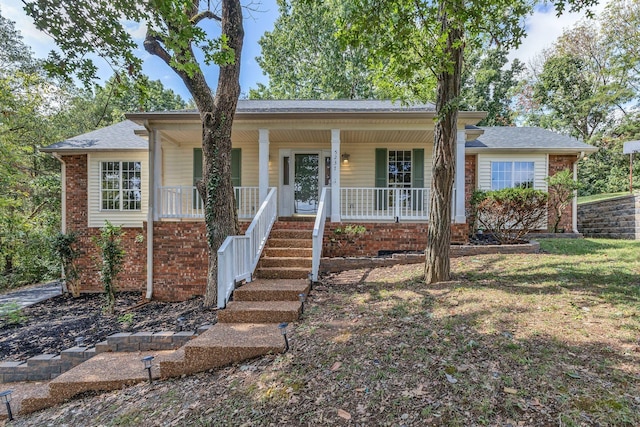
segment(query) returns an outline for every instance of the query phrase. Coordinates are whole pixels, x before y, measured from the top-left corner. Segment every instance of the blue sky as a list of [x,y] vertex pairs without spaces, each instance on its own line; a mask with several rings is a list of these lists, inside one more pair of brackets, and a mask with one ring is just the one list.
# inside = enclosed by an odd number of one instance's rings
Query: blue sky
[[[250,88],[255,88],[258,82],[266,83],[267,81],[255,59],[260,53],[260,47],[257,42],[264,33],[273,29],[273,24],[278,15],[276,0],[243,0],[243,4],[252,3],[252,11],[244,10],[244,21],[245,37],[242,58],[242,64],[240,80],[242,93],[247,95]],[[539,8],[534,15],[527,19],[527,37],[520,48],[509,55],[510,59],[519,58],[526,63],[545,48],[549,48],[564,29],[570,27],[583,17],[583,14],[566,14],[558,18],[552,8]],[[55,48],[53,41],[46,35],[37,30],[23,10],[23,3],[19,0],[0,0],[0,10],[3,16],[16,22],[16,26],[21,32],[26,43],[32,47],[36,57],[45,57],[49,51]],[[138,53],[144,60],[143,71],[153,79],[160,79],[164,85],[181,94],[185,99],[189,99],[190,95],[179,78],[160,60],[148,54],[141,48]],[[216,66],[204,71],[211,86],[215,89],[217,82]],[[106,65],[98,63],[101,78],[108,78],[111,73]],[[144,35],[144,27],[135,27],[131,30],[141,43]],[[603,10],[603,4],[595,8],[596,14]]]

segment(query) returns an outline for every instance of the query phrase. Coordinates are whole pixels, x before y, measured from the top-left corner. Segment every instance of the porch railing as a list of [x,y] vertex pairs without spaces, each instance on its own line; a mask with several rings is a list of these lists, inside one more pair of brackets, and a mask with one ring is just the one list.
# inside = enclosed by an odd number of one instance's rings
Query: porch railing
[[256,267],[272,227],[277,217],[277,192],[276,188],[271,188],[265,200],[260,207],[244,236],[228,236],[218,250],[218,274],[217,278],[218,294],[217,308],[225,308],[237,281],[244,280],[251,281],[253,272]]
[[[160,218],[204,218],[204,209],[203,202],[195,186],[165,186],[160,188]],[[234,187],[238,217],[242,219],[246,219],[253,218],[259,207],[259,187]]]
[[345,188],[341,189],[341,220],[427,220],[429,213],[429,189],[423,188]]
[[318,276],[320,261],[322,254],[324,231],[327,214],[331,209],[331,189],[325,186],[322,190],[312,236],[312,279],[314,282],[318,280]]

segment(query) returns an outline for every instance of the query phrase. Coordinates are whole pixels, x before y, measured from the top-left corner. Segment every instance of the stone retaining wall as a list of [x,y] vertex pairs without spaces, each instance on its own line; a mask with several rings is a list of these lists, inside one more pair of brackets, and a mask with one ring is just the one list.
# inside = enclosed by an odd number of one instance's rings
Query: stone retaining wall
[[0,362],[0,383],[5,383],[23,381],[43,381],[52,379],[67,371],[98,354],[104,352],[126,352],[171,350],[179,348],[196,336],[208,329],[211,325],[204,325],[193,331],[171,332],[173,331],[126,333],[119,333],[111,335],[104,341],[97,344],[93,347],[76,346],[62,351],[60,355],[44,354],[35,356],[25,361],[16,362],[12,361]]
[[640,240],[640,195],[630,195],[599,201],[585,203],[578,205],[578,229],[585,237],[597,237]]

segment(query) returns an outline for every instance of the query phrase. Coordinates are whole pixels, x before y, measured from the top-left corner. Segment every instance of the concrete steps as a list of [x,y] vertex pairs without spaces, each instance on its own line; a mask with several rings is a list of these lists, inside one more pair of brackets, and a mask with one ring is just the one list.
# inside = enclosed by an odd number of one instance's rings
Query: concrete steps
[[291,220],[280,220],[275,222],[264,251],[255,274],[257,278],[272,279],[306,279],[312,268],[312,232],[314,223],[308,219],[302,220]]
[[234,290],[234,301],[299,301],[298,295],[302,293],[308,294],[310,287],[307,280],[302,279],[284,280],[270,281],[272,280],[258,280],[246,284]]
[[308,257],[291,256],[289,257],[263,257],[259,262],[259,268],[267,268],[276,267],[285,269],[293,267],[296,268],[306,268],[308,272],[311,270],[312,258]]
[[269,324],[252,324],[248,323],[232,324],[219,323],[175,352],[172,356],[162,360],[160,364],[160,374],[163,378],[180,376],[219,367],[268,354],[282,352],[284,348],[284,341],[279,331],[277,323]]
[[307,239],[286,239],[282,238],[278,239],[269,238],[267,242],[267,248],[289,248],[287,249],[296,248],[312,248],[312,242],[311,238]]
[[276,258],[285,257],[299,257],[312,258],[312,248],[302,248],[298,247],[294,248],[282,247],[268,247],[270,248],[265,248],[263,252],[265,257],[272,257]]
[[256,276],[263,279],[270,279],[274,280],[278,279],[300,279],[307,278],[311,268],[293,267],[288,267],[286,270],[282,268],[278,267],[270,267],[268,268],[258,268],[256,271]]
[[301,303],[298,301],[230,301],[224,310],[219,311],[218,316],[218,322],[223,323],[269,323],[292,322],[298,319],[301,311]]

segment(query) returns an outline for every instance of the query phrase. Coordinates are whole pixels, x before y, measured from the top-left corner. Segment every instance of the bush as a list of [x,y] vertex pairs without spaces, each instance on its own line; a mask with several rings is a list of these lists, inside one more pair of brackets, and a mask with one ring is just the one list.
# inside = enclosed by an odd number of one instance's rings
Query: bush
[[105,293],[106,302],[104,311],[112,315],[114,311],[115,299],[116,283],[118,276],[122,269],[125,252],[122,246],[122,237],[124,233],[121,226],[114,226],[109,221],[105,221],[105,226],[100,229],[100,235],[93,239],[98,247],[101,255],[100,265],[101,277]]
[[580,184],[574,180],[572,172],[568,169],[565,169],[552,176],[546,178],[549,190],[549,204],[554,216],[552,230],[555,234],[559,232],[559,225],[564,213],[565,209],[572,200],[574,191],[580,189]]
[[518,243],[522,241],[523,236],[544,224],[546,219],[548,194],[540,190],[517,188],[508,188],[500,190],[484,192],[476,195],[477,205],[477,220],[481,228],[492,232],[497,240],[502,244]]
[[78,297],[80,294],[80,289],[78,281],[78,271],[75,262],[79,255],[78,251],[74,247],[77,240],[77,234],[72,232],[67,234],[61,233],[58,234],[51,239],[51,245],[53,250],[57,255],[62,269],[62,273],[67,291],[71,293],[73,297]]

